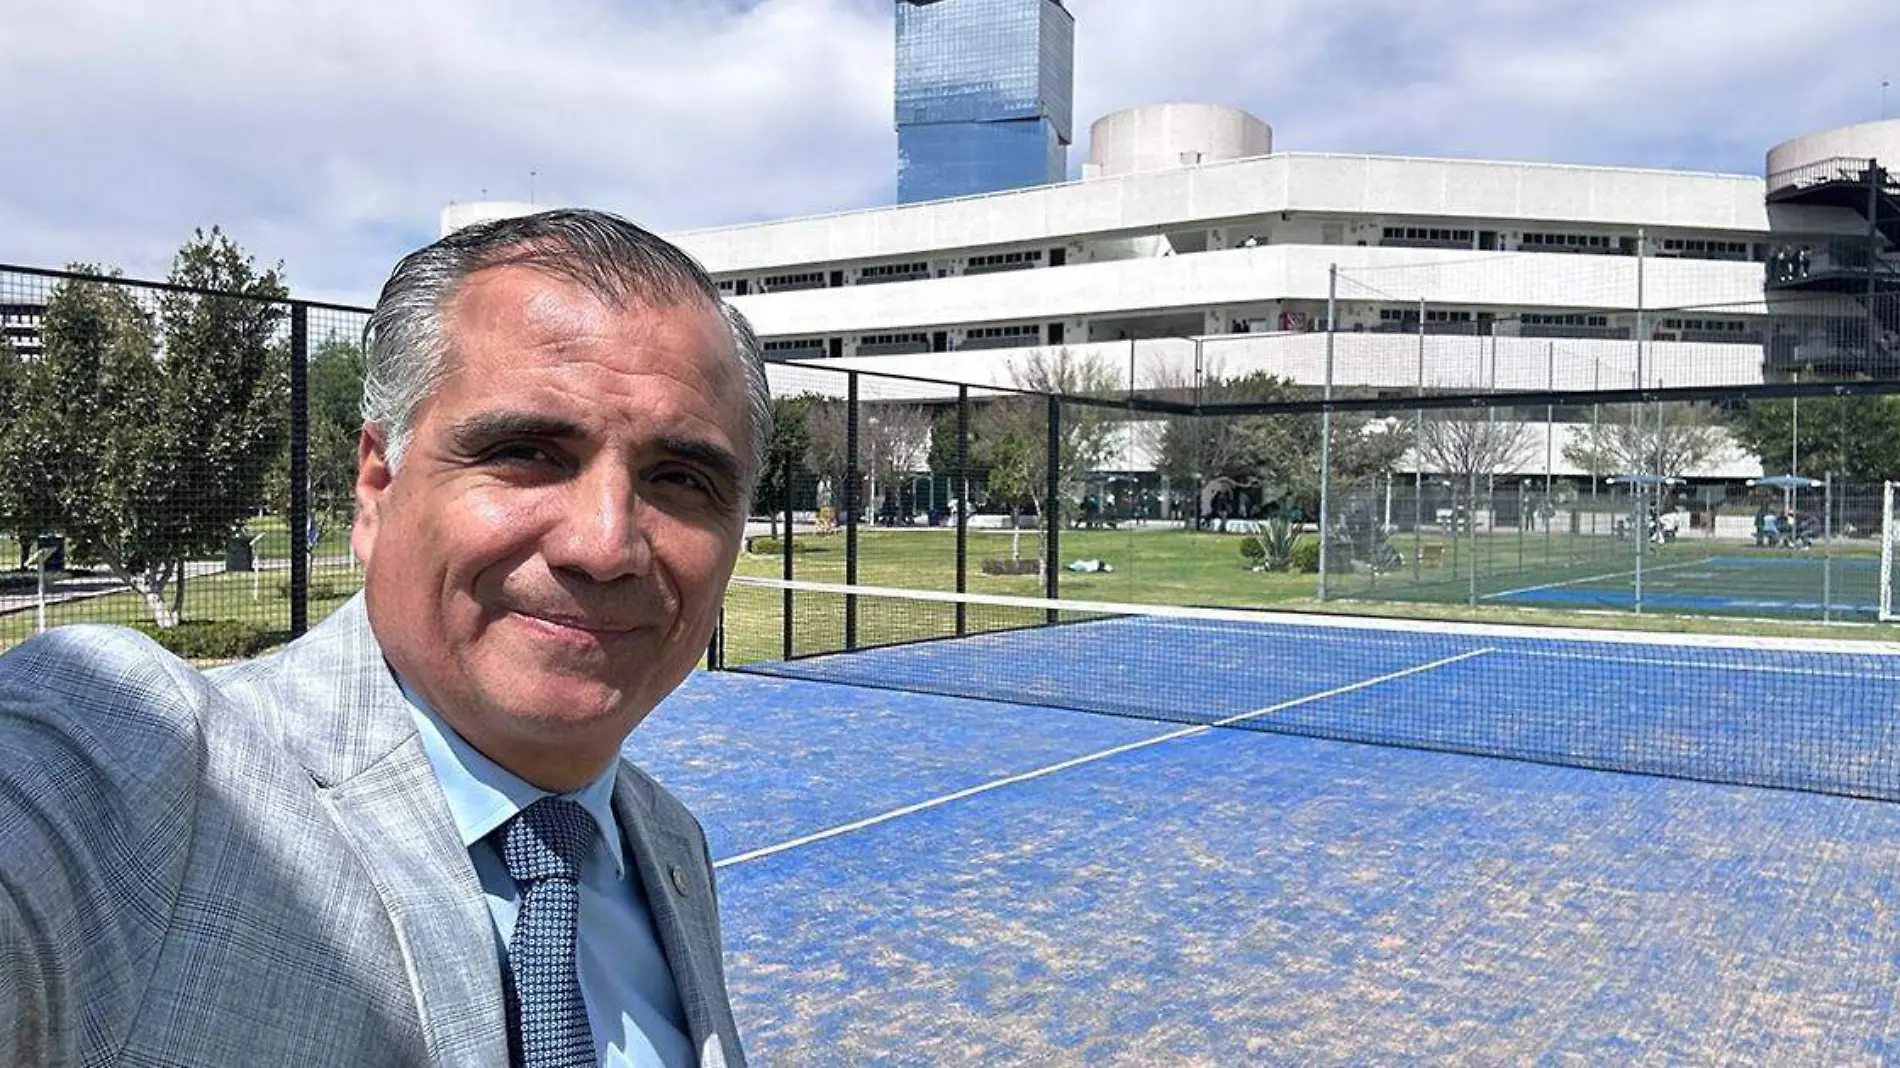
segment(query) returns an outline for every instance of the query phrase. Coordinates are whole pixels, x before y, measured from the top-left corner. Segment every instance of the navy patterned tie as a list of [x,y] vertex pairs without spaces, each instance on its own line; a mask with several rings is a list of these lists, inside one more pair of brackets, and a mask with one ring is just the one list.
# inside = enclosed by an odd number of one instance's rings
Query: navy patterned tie
[[512,1035],[522,1068],[573,1068],[596,1065],[594,1046],[577,968],[580,867],[599,833],[595,820],[582,806],[570,801],[547,796],[525,808],[502,827],[502,852],[508,871],[520,890],[521,902],[508,949]]

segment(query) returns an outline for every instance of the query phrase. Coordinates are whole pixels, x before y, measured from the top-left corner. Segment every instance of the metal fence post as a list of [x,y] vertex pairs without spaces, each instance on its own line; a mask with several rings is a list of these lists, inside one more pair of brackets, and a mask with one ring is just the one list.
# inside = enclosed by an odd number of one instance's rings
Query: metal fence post
[[[968,385],[959,385],[958,390],[954,487],[955,533],[955,591],[960,594],[967,592],[967,515],[969,503],[969,478],[970,410],[969,389]],[[960,600],[955,603],[956,634],[961,637],[967,633],[967,605]]]
[[[848,375],[846,426],[846,465],[843,494],[846,517],[846,586],[855,586],[859,580],[859,417],[859,374],[851,371]],[[857,648],[857,600],[855,594],[847,593],[845,603],[845,649],[850,652]]]
[[290,554],[290,632],[293,637],[302,636],[308,629],[310,558],[316,547],[307,541],[310,528],[308,363],[310,354],[308,334],[308,307],[300,302],[293,302],[290,311],[290,408],[288,541]]
[[[798,459],[788,452],[784,459],[784,468],[782,478],[783,495],[782,508],[783,531],[781,571],[783,579],[789,582],[795,577],[794,564],[793,524],[794,518],[794,475],[799,465]],[[794,591],[788,586],[782,590],[782,659],[791,660],[794,654]]]
[[1319,571],[1317,593],[1318,601],[1325,602],[1328,597],[1328,573],[1332,565],[1330,556],[1331,492],[1331,457],[1334,415],[1331,407],[1335,350],[1338,266],[1329,264],[1323,398],[1327,403],[1322,412],[1319,512]]
[[[1059,596],[1059,534],[1061,510],[1059,498],[1061,482],[1061,403],[1058,397],[1052,394],[1047,397],[1047,460],[1044,568],[1045,576],[1045,596],[1052,600]],[[1053,608],[1047,611],[1048,622],[1058,622],[1058,614]]]

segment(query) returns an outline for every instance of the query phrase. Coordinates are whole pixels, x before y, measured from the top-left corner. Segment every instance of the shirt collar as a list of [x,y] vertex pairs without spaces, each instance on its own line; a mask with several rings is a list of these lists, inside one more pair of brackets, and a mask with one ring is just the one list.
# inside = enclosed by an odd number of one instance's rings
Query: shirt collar
[[595,819],[618,879],[625,876],[623,846],[612,811],[612,796],[618,768],[617,760],[577,791],[558,795],[530,784],[479,752],[439,716],[423,697],[398,677],[398,684],[407,699],[433,773],[442,790],[465,848],[474,846],[530,804],[549,796],[558,796],[581,805]]

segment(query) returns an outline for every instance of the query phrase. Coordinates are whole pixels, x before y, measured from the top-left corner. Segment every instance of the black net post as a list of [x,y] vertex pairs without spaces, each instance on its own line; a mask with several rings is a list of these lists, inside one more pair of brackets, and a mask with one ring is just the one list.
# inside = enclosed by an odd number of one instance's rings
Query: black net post
[[[969,494],[970,403],[968,385],[958,387],[957,432],[954,481],[955,539],[955,589],[958,594],[967,592],[967,517]],[[967,633],[967,606],[959,600],[955,607],[956,634],[961,637]]]
[[[846,585],[855,586],[859,583],[859,544],[858,531],[859,509],[859,373],[853,372],[848,375],[846,422],[846,463],[843,493],[846,528]],[[845,606],[845,646],[848,651],[857,649],[857,600],[855,596],[847,596]]]
[[1878,300],[1878,283],[1882,270],[1880,255],[1883,239],[1880,229],[1881,212],[1880,205],[1882,183],[1885,175],[1878,159],[1869,159],[1866,170],[1868,197],[1866,211],[1868,221],[1864,304],[1866,312],[1864,366],[1870,376],[1880,374],[1876,360],[1882,325],[1877,314]]
[[308,306],[294,301],[290,310],[289,484],[290,630],[293,637],[303,635],[308,629],[310,554],[307,535],[310,529],[308,363],[310,355],[308,329]]
[[[788,450],[784,458],[782,514],[781,565],[782,577],[788,581],[794,579],[794,556],[793,533],[794,509],[794,475],[799,465],[798,459]],[[782,591],[782,654],[784,659],[792,659],[794,649],[794,592],[789,586]]]
[[[1047,396],[1047,460],[1044,569],[1045,577],[1045,596],[1053,600],[1059,596],[1059,533],[1061,509],[1059,499],[1061,479],[1061,401],[1054,394]],[[1057,622],[1057,612],[1052,608],[1048,614],[1050,623]]]

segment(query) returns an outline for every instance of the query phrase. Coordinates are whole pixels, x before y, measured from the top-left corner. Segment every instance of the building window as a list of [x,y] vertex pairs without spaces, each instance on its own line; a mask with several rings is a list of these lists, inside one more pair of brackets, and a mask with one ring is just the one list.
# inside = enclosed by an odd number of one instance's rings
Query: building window
[[980,274],[1033,268],[1041,265],[1044,255],[1042,250],[986,254],[973,256],[967,259],[964,274]]
[[1472,248],[1476,232],[1468,229],[1388,226],[1381,229],[1381,245],[1400,247],[1443,248]]
[[1521,235],[1519,247],[1529,251],[1610,254],[1620,252],[1624,246],[1622,240],[1615,236],[1596,234],[1552,233],[1527,232]]
[[824,338],[806,338],[802,339],[786,339],[763,341],[762,350],[768,359],[775,357],[783,359],[821,355],[825,354],[826,342]]
[[1039,328],[1034,325],[1024,325],[1020,326],[978,327],[969,329],[965,333],[966,339],[1027,338],[1035,338],[1039,336]]
[[857,352],[861,355],[906,355],[926,353],[932,349],[929,334],[920,332],[863,335],[859,338]]
[[1525,313],[1520,316],[1521,324],[1533,326],[1605,327],[1609,325],[1607,315],[1575,313]]
[[764,290],[768,292],[804,290],[809,289],[826,288],[826,275],[821,271],[769,276],[763,278],[761,283]]
[[931,269],[927,262],[906,263],[874,265],[860,268],[857,272],[857,281],[861,284],[875,284],[927,278]]
[[1751,249],[1748,242],[1700,239],[1665,238],[1661,243],[1661,255],[1688,258],[1746,261],[1751,259]]

